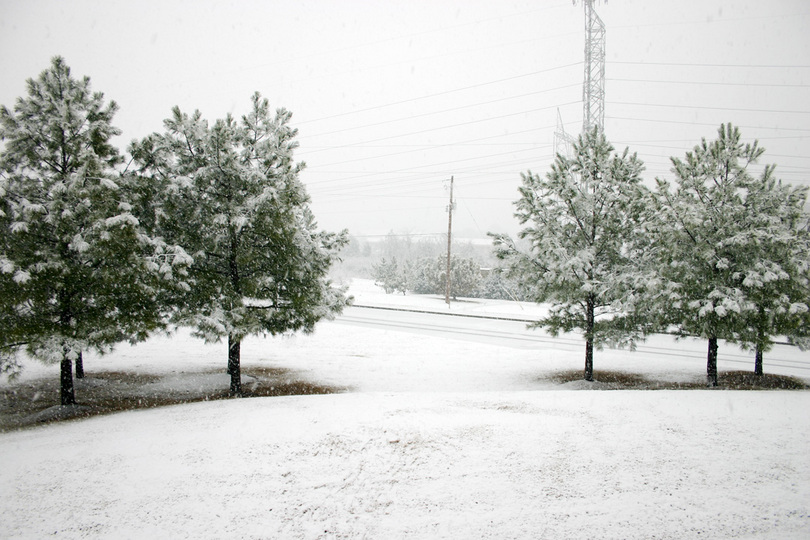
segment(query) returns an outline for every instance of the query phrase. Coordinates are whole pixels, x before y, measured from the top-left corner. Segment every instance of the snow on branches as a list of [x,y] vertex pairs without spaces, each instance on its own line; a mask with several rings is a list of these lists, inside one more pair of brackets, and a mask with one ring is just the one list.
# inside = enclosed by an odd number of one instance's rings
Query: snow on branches
[[640,176],[644,165],[626,150],[620,154],[616,153],[601,131],[595,129],[580,136],[574,147],[574,158],[559,155],[545,178],[530,172],[522,175],[523,184],[519,189],[521,197],[516,203],[516,216],[523,226],[519,237],[528,243],[528,250],[521,250],[513,240],[503,235],[493,235],[497,256],[506,262],[508,274],[521,281],[534,301],[552,303],[550,315],[537,323],[552,332],[582,330],[586,341],[585,379],[591,380],[593,370],[593,346],[634,336],[632,332],[616,331],[630,326],[617,324],[631,306],[633,298],[629,284],[633,276],[628,247],[637,231],[645,195]]
[[347,234],[320,232],[308,205],[310,199],[298,177],[305,164],[292,161],[297,131],[289,125],[291,113],[281,108],[271,115],[267,101],[257,93],[253,95],[251,111],[238,120],[229,115],[210,124],[197,111],[189,115],[174,107],[171,117],[164,122],[165,130],[132,145],[131,153],[140,167],[148,216],[143,218],[158,235],[183,247],[194,259],[189,271],[193,285],[182,298],[183,309],[177,312],[176,323],[192,325],[200,337],[213,342],[228,337],[232,393],[239,394],[239,344],[246,335],[285,333],[298,330],[311,331],[318,320],[338,313],[348,303],[343,290],[334,288],[327,278],[328,269],[347,240]]
[[[90,91],[90,79],[74,79],[63,59],[58,56],[38,78],[27,81],[28,97],[19,98],[12,110],[0,106],[0,136],[5,143],[0,156],[0,225],[2,229],[0,295],[4,315],[0,320],[0,348],[7,359],[10,350],[25,346],[30,354],[44,361],[62,362],[62,404],[73,403],[71,363],[89,348],[104,352],[120,341],[142,339],[153,329],[163,324],[159,297],[165,285],[151,269],[151,262],[157,255],[159,241],[146,235],[132,211],[135,187],[115,169],[123,160],[109,139],[121,132],[111,124],[117,105]],[[188,258],[180,257],[170,263],[180,274]]]
[[737,127],[722,125],[714,142],[704,140],[683,158],[672,158],[675,186],[659,178],[653,194],[640,184],[641,163],[626,151],[618,156],[598,130],[580,137],[572,159],[559,155],[546,177],[525,173],[515,214],[524,228],[519,234],[525,248],[507,236],[494,235],[496,254],[506,262],[506,272],[521,281],[535,301],[551,303],[550,315],[537,323],[552,332],[582,330],[586,340],[586,379],[591,373],[592,346],[601,342],[632,341],[652,331],[673,331],[680,335],[699,336],[709,339],[707,370],[709,385],[717,385],[716,361],[718,339],[725,339],[756,350],[755,372],[762,373],[762,353],[771,346],[773,336],[783,335],[800,345],[810,344],[810,226],[804,209],[808,190],[784,185],[774,178],[774,166],[766,166],[758,178],[748,171],[765,152],[757,143],[743,144]]

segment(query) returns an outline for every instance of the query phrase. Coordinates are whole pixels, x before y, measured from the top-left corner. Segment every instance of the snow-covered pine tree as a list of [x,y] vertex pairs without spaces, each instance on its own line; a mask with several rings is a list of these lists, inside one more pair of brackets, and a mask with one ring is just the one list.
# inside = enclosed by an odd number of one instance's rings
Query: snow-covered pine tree
[[599,128],[580,136],[574,147],[574,157],[570,159],[558,154],[550,172],[544,178],[530,172],[523,174],[516,214],[523,228],[518,235],[531,243],[528,251],[521,251],[514,240],[505,235],[492,235],[497,257],[505,262],[506,275],[523,284],[531,301],[551,303],[551,313],[533,326],[544,327],[555,335],[562,331],[582,330],[586,343],[584,379],[593,380],[593,349],[606,341],[628,341],[631,345],[636,333],[632,325],[617,323],[633,310],[632,266],[627,247],[639,229],[646,192],[641,183],[642,162],[626,150],[618,155]]
[[[13,267],[10,262],[3,258],[0,262],[0,313],[0,375],[15,376],[20,372],[21,367],[17,353],[25,344],[25,330],[20,323],[13,307],[22,304],[24,300],[23,291],[13,279]],[[4,254],[8,252],[10,223],[5,209],[6,203],[3,199],[3,208],[0,208],[0,248]],[[0,198],[4,198],[3,187],[0,187]],[[4,268],[11,271],[7,273]]]
[[209,126],[198,111],[189,116],[175,106],[172,117],[164,121],[165,131],[132,144],[131,152],[145,174],[162,187],[152,192],[159,200],[160,211],[154,214],[155,226],[166,239],[184,246],[195,260],[189,271],[193,285],[183,300],[185,308],[175,321],[193,327],[197,336],[213,343],[227,337],[231,395],[241,395],[240,346],[246,336],[313,330],[316,321],[338,314],[348,302],[343,289],[335,288],[327,278],[328,269],[348,240],[346,231],[339,233],[319,232],[309,205],[309,197],[298,177],[305,164],[292,161],[297,131],[288,125],[292,114],[281,108],[271,117],[267,100],[255,93],[250,111],[239,122],[229,115]]
[[[407,273],[407,287],[417,294],[435,294],[444,295],[446,291],[447,255],[438,255],[433,257],[422,257],[415,262]],[[472,296],[478,288],[481,282],[480,266],[474,259],[451,255],[451,289],[450,294],[452,298]]]
[[475,295],[480,298],[500,300],[510,300],[520,302],[526,300],[523,294],[521,285],[510,279],[506,278],[500,268],[492,268],[483,276],[476,292]]
[[114,170],[122,159],[110,139],[121,132],[111,124],[117,105],[113,102],[105,103],[102,93],[91,93],[89,77],[74,80],[63,58],[55,56],[50,67],[37,78],[27,80],[27,97],[18,99],[13,110],[0,107],[0,136],[5,143],[0,155],[0,207],[3,242],[0,256],[2,316],[0,315],[5,353],[25,347],[34,358],[61,363],[61,405],[75,404],[72,364],[84,350],[95,349],[103,352],[119,341],[140,339],[163,322],[156,300],[161,281],[189,259],[181,251],[179,259],[141,232],[137,219],[132,214],[127,181]]
[[741,290],[754,309],[745,310],[746,324],[738,331],[737,339],[755,351],[755,375],[764,374],[763,356],[772,346],[774,336],[787,336],[794,340],[808,335],[808,304],[810,300],[810,235],[808,229],[808,216],[804,211],[807,195],[807,187],[794,188],[775,179],[774,174],[775,166],[767,166],[758,180],[752,183],[744,202],[745,210],[744,229],[740,234],[740,247],[744,254],[740,262]]
[[446,258],[438,257],[422,257],[416,260],[411,267],[408,277],[408,288],[416,294],[444,294],[444,287],[443,289],[441,274],[446,272]]
[[[461,297],[468,297],[474,294],[481,282],[481,277],[480,264],[473,259],[454,255],[451,255],[450,263],[450,296],[454,299]],[[446,270],[447,255],[442,255],[433,260],[436,265],[436,273],[439,277],[437,294],[443,294],[446,290],[446,281],[447,277]]]
[[757,316],[757,305],[747,294],[754,294],[757,288],[753,286],[756,273],[775,270],[757,243],[761,238],[761,220],[749,221],[757,210],[745,206],[749,196],[758,186],[748,169],[765,151],[756,143],[743,145],[738,127],[723,124],[718,131],[718,138],[710,143],[704,140],[682,159],[672,158],[676,184],[674,193],[666,180],[657,179],[655,214],[658,218],[657,226],[650,230],[657,236],[652,253],[660,278],[656,295],[658,310],[663,324],[675,327],[680,334],[696,336],[708,339],[707,366],[707,385],[717,387],[717,356],[719,339],[736,340],[747,330],[748,322]]
[[395,259],[392,261],[388,261],[384,256],[380,261],[372,265],[372,275],[375,285],[383,288],[386,294],[391,294],[393,289],[388,281],[390,273],[390,268]]
[[407,278],[406,280],[407,269],[405,265],[401,266],[395,256],[389,260],[383,257],[378,264],[374,264],[372,270],[376,285],[383,287],[387,295],[388,294],[399,292],[405,294],[407,290]]

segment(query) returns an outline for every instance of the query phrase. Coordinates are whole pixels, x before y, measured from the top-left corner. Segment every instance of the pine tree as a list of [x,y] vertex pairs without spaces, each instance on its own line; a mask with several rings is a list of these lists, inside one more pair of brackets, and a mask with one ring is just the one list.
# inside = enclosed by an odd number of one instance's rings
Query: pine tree
[[423,257],[416,260],[410,270],[408,277],[408,287],[416,294],[444,294],[445,290],[442,275],[446,273],[446,258],[441,256],[436,257]]
[[[439,255],[432,257],[423,257],[417,260],[406,272],[406,287],[418,294],[437,294],[444,295],[446,291],[447,265],[447,255]],[[450,275],[451,283],[451,296],[455,299],[459,297],[468,297],[474,295],[481,282],[480,265],[473,259],[451,255]]]
[[[707,366],[707,385],[718,385],[717,366],[718,340],[760,340],[751,336],[750,327],[763,328],[758,321],[761,307],[767,314],[774,306],[774,292],[790,280],[779,266],[782,231],[765,231],[763,221],[771,220],[770,174],[767,170],[759,184],[747,169],[765,152],[756,142],[743,145],[738,129],[729,124],[720,126],[717,139],[709,143],[705,139],[682,159],[672,158],[677,187],[673,193],[667,181],[658,179],[655,214],[658,218],[656,249],[652,250],[660,276],[656,296],[663,324],[674,326],[680,334],[698,336],[708,339]],[[769,261],[768,251],[775,257]]]
[[[115,102],[104,103],[103,93],[91,93],[89,78],[73,79],[64,60],[57,56],[39,78],[27,80],[28,97],[18,99],[13,111],[0,108],[0,135],[6,144],[0,155],[3,252],[0,256],[2,299],[3,350],[7,353],[25,346],[31,355],[44,361],[61,362],[61,405],[75,404],[72,364],[86,349],[105,351],[120,341],[142,339],[161,323],[161,312],[155,298],[162,280],[186,259],[143,234],[131,210],[129,185],[114,169],[122,160],[110,139],[121,132],[110,123],[117,109]],[[172,257],[161,260],[158,250]]]
[[374,265],[372,269],[376,285],[381,286],[387,294],[398,292],[405,294],[407,290],[407,278],[406,280],[407,269],[405,265],[400,266],[396,257],[392,257],[389,261],[384,256],[380,262]]
[[195,260],[189,270],[192,287],[182,299],[185,309],[174,320],[193,327],[196,335],[212,343],[227,337],[231,395],[241,395],[240,349],[243,338],[252,335],[273,335],[300,330],[312,331],[317,320],[337,314],[348,302],[343,290],[333,287],[326,274],[347,241],[347,232],[335,233],[319,232],[309,205],[309,198],[298,176],[305,165],[293,162],[296,131],[288,125],[292,114],[282,108],[271,117],[267,100],[254,94],[251,109],[239,122],[229,115],[209,126],[198,111],[189,116],[175,107],[163,134],[153,134],[130,149],[143,174],[152,178],[153,186],[150,197],[158,210],[153,213],[154,227],[166,238],[183,246]]
[[633,153],[616,154],[602,132],[596,128],[578,138],[572,159],[559,155],[545,179],[530,172],[522,175],[523,181],[515,215],[525,227],[518,235],[530,242],[529,252],[521,251],[514,240],[504,235],[493,235],[497,257],[506,262],[507,274],[521,283],[533,301],[551,303],[551,314],[534,325],[547,328],[554,336],[561,331],[582,330],[586,343],[584,379],[593,380],[593,349],[608,341],[634,340],[637,333],[631,324],[617,324],[633,308],[632,261],[628,248],[639,228],[645,195],[640,176],[643,166]]
[[808,217],[804,211],[807,195],[807,187],[794,188],[774,179],[775,166],[767,166],[759,179],[751,184],[745,202],[745,229],[741,236],[743,255],[740,266],[741,290],[754,309],[746,310],[745,324],[738,333],[737,340],[755,351],[755,374],[763,376],[763,353],[770,349],[775,335],[789,336],[792,340],[799,339],[808,332],[807,314],[810,301],[810,236],[807,229]]
[[493,268],[483,277],[479,286],[476,292],[476,296],[480,298],[500,300],[508,300],[520,302],[526,300],[520,284],[511,279],[506,278],[500,268]]
[[[473,259],[451,255],[450,274],[450,296],[454,299],[461,297],[469,297],[474,294],[481,282],[480,265]],[[445,292],[447,275],[446,272],[446,263],[447,259],[446,254],[435,258],[436,270],[435,274],[439,276],[438,285],[438,289],[434,294],[441,294]]]

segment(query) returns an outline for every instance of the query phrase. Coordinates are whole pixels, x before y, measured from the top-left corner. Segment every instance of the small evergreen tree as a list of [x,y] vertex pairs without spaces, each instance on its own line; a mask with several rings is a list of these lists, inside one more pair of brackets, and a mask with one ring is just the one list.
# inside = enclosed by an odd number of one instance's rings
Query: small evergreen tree
[[[417,260],[408,273],[408,288],[417,294],[438,294],[442,295],[446,294],[447,260],[446,254],[433,257],[424,257]],[[449,295],[453,298],[473,296],[477,290],[481,280],[480,265],[473,259],[452,255],[450,267],[451,290]]]
[[443,276],[446,272],[446,258],[439,256],[437,257],[424,257],[417,260],[412,266],[408,279],[408,288],[416,294],[445,294]]
[[159,211],[154,214],[155,226],[164,237],[185,247],[195,260],[189,271],[193,286],[182,299],[185,307],[175,321],[194,327],[196,335],[212,343],[227,337],[231,395],[241,395],[240,349],[243,338],[251,335],[278,334],[300,330],[310,332],[318,320],[339,313],[348,301],[343,290],[333,287],[326,274],[347,240],[348,232],[335,233],[319,232],[309,205],[309,198],[298,176],[305,164],[292,162],[297,131],[288,125],[292,114],[282,108],[271,115],[267,100],[255,93],[250,112],[237,121],[229,115],[209,126],[198,111],[189,116],[175,106],[172,117],[165,121],[165,134],[154,134],[132,146],[132,155],[155,186],[150,192],[159,199]]
[[500,269],[494,268],[482,277],[481,281],[477,289],[474,293],[475,297],[488,299],[501,300],[522,301],[526,300],[524,293],[520,284],[506,277]]
[[746,311],[745,325],[738,333],[737,339],[755,351],[755,374],[764,375],[763,356],[771,347],[774,335],[784,335],[795,341],[808,333],[807,317],[810,294],[810,237],[807,228],[808,218],[804,210],[807,197],[807,187],[793,188],[778,181],[773,176],[774,166],[767,166],[759,180],[752,184],[745,200],[745,231],[742,236],[741,289],[746,299],[754,306]]
[[522,175],[523,181],[515,215],[524,227],[518,235],[530,242],[529,252],[519,250],[514,240],[504,235],[492,235],[497,257],[505,261],[507,275],[521,283],[532,301],[552,303],[550,314],[534,325],[547,328],[553,335],[578,329],[583,332],[586,344],[584,379],[593,380],[593,349],[607,341],[631,340],[638,334],[632,326],[618,324],[623,315],[633,311],[632,260],[628,248],[639,228],[645,195],[640,176],[643,166],[633,153],[616,154],[602,132],[596,128],[578,138],[571,160],[559,154],[549,173],[543,178],[530,172]]
[[[481,282],[481,277],[480,266],[474,259],[455,256],[451,254],[450,265],[450,296],[454,299],[473,296]],[[441,256],[436,259],[439,267],[444,270],[438,272],[439,278],[439,289],[436,294],[445,293],[447,276],[446,269],[447,256]]]
[[104,103],[103,93],[91,93],[89,77],[74,80],[64,60],[57,56],[39,78],[27,80],[28,97],[18,99],[13,111],[0,107],[0,134],[5,144],[0,155],[0,222],[3,238],[0,268],[2,347],[6,355],[24,345],[31,355],[42,360],[61,362],[61,404],[68,405],[75,403],[72,366],[85,349],[107,350],[118,341],[141,339],[162,323],[162,312],[157,300],[161,282],[189,259],[182,251],[176,251],[145,235],[131,211],[131,186],[114,171],[122,159],[110,139],[121,132],[110,123],[117,109],[115,102]]
[[383,288],[386,294],[398,292],[405,294],[407,291],[407,266],[400,267],[396,257],[393,257],[389,260],[383,257],[378,264],[373,265],[373,276],[375,280],[375,284]]

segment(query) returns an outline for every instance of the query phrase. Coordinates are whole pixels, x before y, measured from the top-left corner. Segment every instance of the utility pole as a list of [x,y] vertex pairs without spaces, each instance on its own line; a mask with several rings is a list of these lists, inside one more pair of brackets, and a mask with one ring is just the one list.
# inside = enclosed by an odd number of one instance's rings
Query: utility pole
[[453,185],[454,179],[451,175],[450,184],[450,195],[449,204],[447,208],[448,214],[447,254],[446,269],[446,281],[445,300],[448,306],[450,306],[451,276],[451,249],[452,227],[452,213],[454,208],[453,193]]
[[[595,12],[594,7],[595,0],[581,0],[585,13],[585,51],[583,97],[583,132],[589,132],[595,125],[604,130],[605,101],[605,26],[601,19]],[[575,5],[577,0],[573,0]]]

